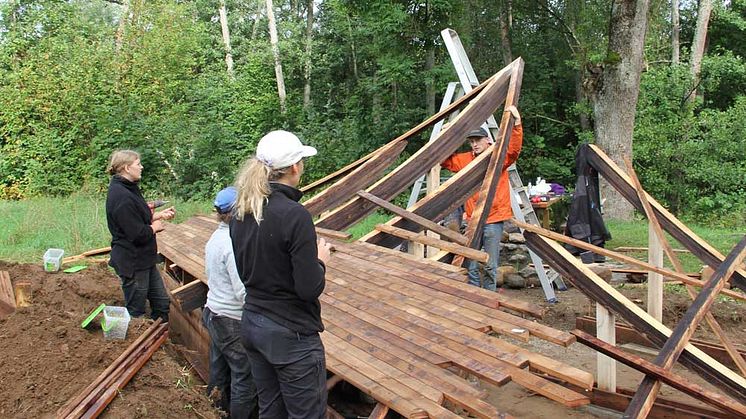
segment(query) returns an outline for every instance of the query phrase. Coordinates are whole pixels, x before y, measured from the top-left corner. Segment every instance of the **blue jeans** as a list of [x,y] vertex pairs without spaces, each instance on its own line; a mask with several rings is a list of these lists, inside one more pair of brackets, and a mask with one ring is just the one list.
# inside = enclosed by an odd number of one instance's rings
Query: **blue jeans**
[[257,392],[252,378],[250,362],[247,353],[240,340],[240,321],[228,317],[217,315],[205,306],[203,310],[203,323],[209,333],[211,340],[209,355],[210,364],[209,369],[208,396],[216,388],[221,394],[220,407],[229,412],[232,419],[258,418],[257,401]]
[[164,286],[162,278],[156,266],[151,267],[151,268],[134,272],[132,277],[120,277],[125,300],[125,305],[129,313],[133,317],[142,317],[146,312],[146,303],[149,299],[151,308],[151,318],[156,319],[161,318],[164,322],[168,322],[170,300]]
[[325,418],[327,401],[325,357],[324,348],[318,333],[307,335],[297,333],[279,324],[260,313],[244,310],[241,325],[241,333],[242,341],[247,350],[251,363],[252,372],[258,391],[260,417],[271,419],[320,419]]
[[486,289],[496,291],[496,277],[499,260],[500,243],[503,231],[503,221],[498,223],[486,224],[483,226],[482,249],[490,256],[484,270],[486,274],[483,283],[480,279],[479,262],[470,259],[467,264],[469,284],[477,286],[481,286]]

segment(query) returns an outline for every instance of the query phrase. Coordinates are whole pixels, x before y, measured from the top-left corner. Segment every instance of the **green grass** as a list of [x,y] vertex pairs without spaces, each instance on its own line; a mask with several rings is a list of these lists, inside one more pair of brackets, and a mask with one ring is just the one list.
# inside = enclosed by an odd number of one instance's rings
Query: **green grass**
[[[77,194],[64,198],[55,198],[45,197],[29,199],[21,201],[0,201],[0,260],[14,262],[41,263],[44,252],[49,248],[63,248],[66,256],[78,254],[85,251],[110,245],[111,238],[106,224],[105,205],[105,196]],[[171,199],[170,205],[176,206],[177,216],[174,222],[180,222],[198,213],[209,213],[211,209],[211,202],[187,202]]]
[[[108,246],[111,239],[106,225],[105,208],[105,196],[77,194],[64,198],[36,198],[20,201],[0,201],[0,261],[40,263],[47,248],[64,248],[66,256],[78,254],[87,250]],[[648,228],[645,219],[626,222],[612,221],[607,224],[614,238],[605,246],[610,249],[621,246],[648,247]],[[732,229],[687,224],[694,232],[722,253],[726,255],[745,232]],[[209,201],[188,202],[172,199],[170,203],[178,209],[175,222],[179,223],[196,214],[208,214],[213,210]],[[382,212],[376,212],[347,230],[357,239],[373,230],[376,224],[387,222],[390,216]],[[699,271],[703,263],[690,254],[679,254],[687,271]],[[683,247],[669,237],[674,249]],[[630,254],[641,259],[647,259],[644,253]]]
[[[612,235],[612,240],[606,243],[606,248],[612,250],[617,247],[648,247],[648,225],[647,220],[635,220],[630,222],[616,221],[607,222],[607,226]],[[740,229],[702,226],[690,223],[686,225],[702,239],[723,254],[727,254],[732,248],[745,234],[744,228]],[[697,272],[702,268],[703,262],[689,253],[675,253],[679,257],[687,272]],[[669,235],[665,233],[668,241],[674,249],[684,249],[681,245]],[[647,254],[643,252],[635,252],[627,254],[647,261]],[[669,267],[671,266],[664,254],[664,264]]]

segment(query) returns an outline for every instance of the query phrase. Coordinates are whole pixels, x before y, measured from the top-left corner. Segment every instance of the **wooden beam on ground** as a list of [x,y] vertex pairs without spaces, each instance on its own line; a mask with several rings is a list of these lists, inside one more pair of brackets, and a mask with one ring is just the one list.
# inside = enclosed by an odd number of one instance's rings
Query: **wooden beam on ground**
[[[643,268],[644,269],[660,273],[666,277],[675,279],[694,286],[700,287],[704,286],[705,282],[693,278],[687,275],[678,273],[658,267],[631,257],[590,244],[561,234],[519,221],[511,218],[511,222],[520,228],[545,237],[580,248],[591,251],[597,254],[606,256],[625,263]],[[732,290],[722,289],[721,293],[737,300],[746,301],[746,295]]]
[[589,334],[579,330],[571,331],[581,343],[622,363],[647,375],[652,376],[696,399],[717,408],[741,417],[746,417],[746,405],[724,396],[713,392],[693,383],[689,380],[640,357],[626,353],[615,346],[605,342]]
[[[653,343],[642,334],[630,326],[616,322],[615,329],[617,344],[620,345],[627,343],[631,343],[652,348],[658,348]],[[719,362],[731,367],[737,368],[728,352],[723,346],[713,342],[694,339],[690,339],[690,343]],[[596,320],[588,316],[576,317],[576,328],[588,333],[592,334],[596,332]],[[738,349],[742,357],[746,357],[746,350],[742,349]]]
[[201,308],[206,304],[208,287],[203,281],[193,281],[171,291],[171,294],[174,299],[179,305],[184,313],[187,313],[197,308]]
[[[677,325],[654,361],[655,364],[667,370],[671,369],[684,349],[699,323],[708,312],[716,297],[718,292],[740,264],[746,254],[746,235],[734,248],[718,268],[712,278],[708,280],[697,297]],[[631,417],[645,417],[649,411],[660,389],[661,381],[646,375],[625,414]],[[743,388],[743,395],[746,396],[746,388]]]
[[9,273],[6,271],[0,271],[0,318],[5,317],[15,312],[16,308],[16,301]]
[[90,257],[108,253],[111,252],[111,246],[95,249],[90,250],[77,255],[70,256],[62,259],[62,264],[64,264],[84,259]]
[[[629,323],[638,331],[647,335],[656,345],[663,346],[672,333],[670,329],[657,321],[588,268],[557,243],[528,230],[523,230],[527,245],[555,270],[569,280],[581,291],[593,300],[602,304]],[[681,355],[680,362],[712,384],[726,391],[740,401],[746,401],[746,379],[735,373],[690,344],[684,347],[684,351]]]
[[375,229],[401,238],[442,249],[458,255],[462,255],[470,259],[485,263],[487,262],[489,255],[485,252],[460,245],[455,243],[449,242],[395,227],[383,224],[378,224]]
[[[655,256],[658,266],[662,266],[662,253],[665,253],[677,272],[683,275],[685,271],[681,262],[676,255],[664,234],[659,223],[656,215],[647,199],[647,195],[643,189],[629,159],[625,157],[625,163],[627,167],[628,173],[637,192],[638,198],[642,204],[649,222],[651,234],[656,240],[651,240],[651,253],[654,244],[659,245]],[[739,369],[742,375],[746,376],[746,363],[714,317],[714,315],[707,310],[704,315],[704,317],[711,329],[723,344]],[[661,321],[662,317],[662,277],[660,281],[657,285],[660,289],[659,307],[658,320]],[[692,301],[696,300],[696,293],[690,285],[686,284],[685,287],[688,294]],[[649,290],[650,291],[652,275],[648,275]]]
[[[498,107],[506,98],[513,66],[523,60],[519,58],[513,63],[499,72],[487,81],[486,85],[476,97],[469,104],[440,134],[437,140],[426,144],[398,167],[371,186],[367,191],[385,200],[390,200],[403,191],[431,167],[445,159],[459,147],[470,130],[484,122]],[[356,196],[348,203],[334,210],[327,216],[316,222],[320,227],[343,230],[362,219],[375,210],[376,206],[368,201]]]
[[[723,255],[698,236],[653,198],[646,195],[664,230],[705,264],[714,268],[720,265],[724,259]],[[590,152],[588,158],[589,163],[623,196],[640,212],[644,210],[630,179],[597,145],[589,145]],[[746,271],[743,267],[739,267],[731,278],[731,283],[746,292]]]
[[460,245],[467,246],[467,238],[463,235],[448,228],[442,226],[428,219],[408,211],[364,191],[358,191],[357,195],[365,199],[370,201],[384,209],[394,214],[417,224],[424,229],[432,231]]
[[319,227],[315,228],[317,235],[318,235],[342,241],[346,241],[352,238],[352,236],[350,233],[339,231],[327,229]]
[[[471,215],[465,234],[469,241],[468,246],[476,249],[481,248],[481,243],[483,232],[483,227],[489,215],[499,182],[503,172],[513,126],[513,118],[511,113],[506,111],[502,113],[502,119],[500,123],[498,137],[495,142],[498,146],[493,148],[486,172],[486,176],[479,192],[475,209]],[[508,106],[517,105],[520,93],[523,69],[523,61],[512,67],[510,84],[504,107],[507,111]],[[459,255],[453,258],[452,264],[458,266],[463,265],[463,257]]]

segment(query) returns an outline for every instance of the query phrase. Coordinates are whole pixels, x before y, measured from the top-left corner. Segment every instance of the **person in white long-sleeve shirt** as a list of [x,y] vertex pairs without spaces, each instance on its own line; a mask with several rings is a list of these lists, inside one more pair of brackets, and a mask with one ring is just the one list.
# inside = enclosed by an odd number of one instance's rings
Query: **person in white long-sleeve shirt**
[[258,418],[257,392],[252,378],[250,362],[247,353],[240,340],[240,326],[243,306],[246,295],[246,289],[237,271],[228,225],[236,195],[236,189],[231,186],[220,191],[215,198],[214,204],[220,224],[209,240],[205,248],[205,267],[208,283],[207,301],[203,311],[203,323],[208,330],[211,339],[210,354],[210,373],[207,391],[209,395],[216,398],[217,406],[230,413],[230,418]]

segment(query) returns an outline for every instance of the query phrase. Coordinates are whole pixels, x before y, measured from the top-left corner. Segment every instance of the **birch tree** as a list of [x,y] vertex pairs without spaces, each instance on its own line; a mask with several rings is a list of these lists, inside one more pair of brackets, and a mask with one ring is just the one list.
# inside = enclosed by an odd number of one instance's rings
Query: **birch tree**
[[225,59],[227,70],[229,77],[233,78],[233,61],[231,48],[230,35],[228,24],[227,14],[226,10],[225,1],[221,0],[219,8],[219,17],[224,45],[225,51]]
[[693,41],[690,62],[690,70],[695,85],[688,99],[693,100],[696,96],[696,87],[699,82],[699,78],[701,69],[701,64],[704,53],[707,35],[709,20],[712,9],[712,0],[700,0],[699,5],[696,28]]
[[274,58],[277,87],[281,111],[284,115],[286,111],[286,107],[285,103],[286,99],[286,93],[280,54],[276,24],[273,9],[273,0],[266,0],[266,9],[267,14],[271,46]]
[[308,109],[311,102],[311,58],[313,34],[314,14],[314,0],[307,0],[306,32],[306,46],[305,57],[304,80],[304,90],[303,103],[304,109]]

